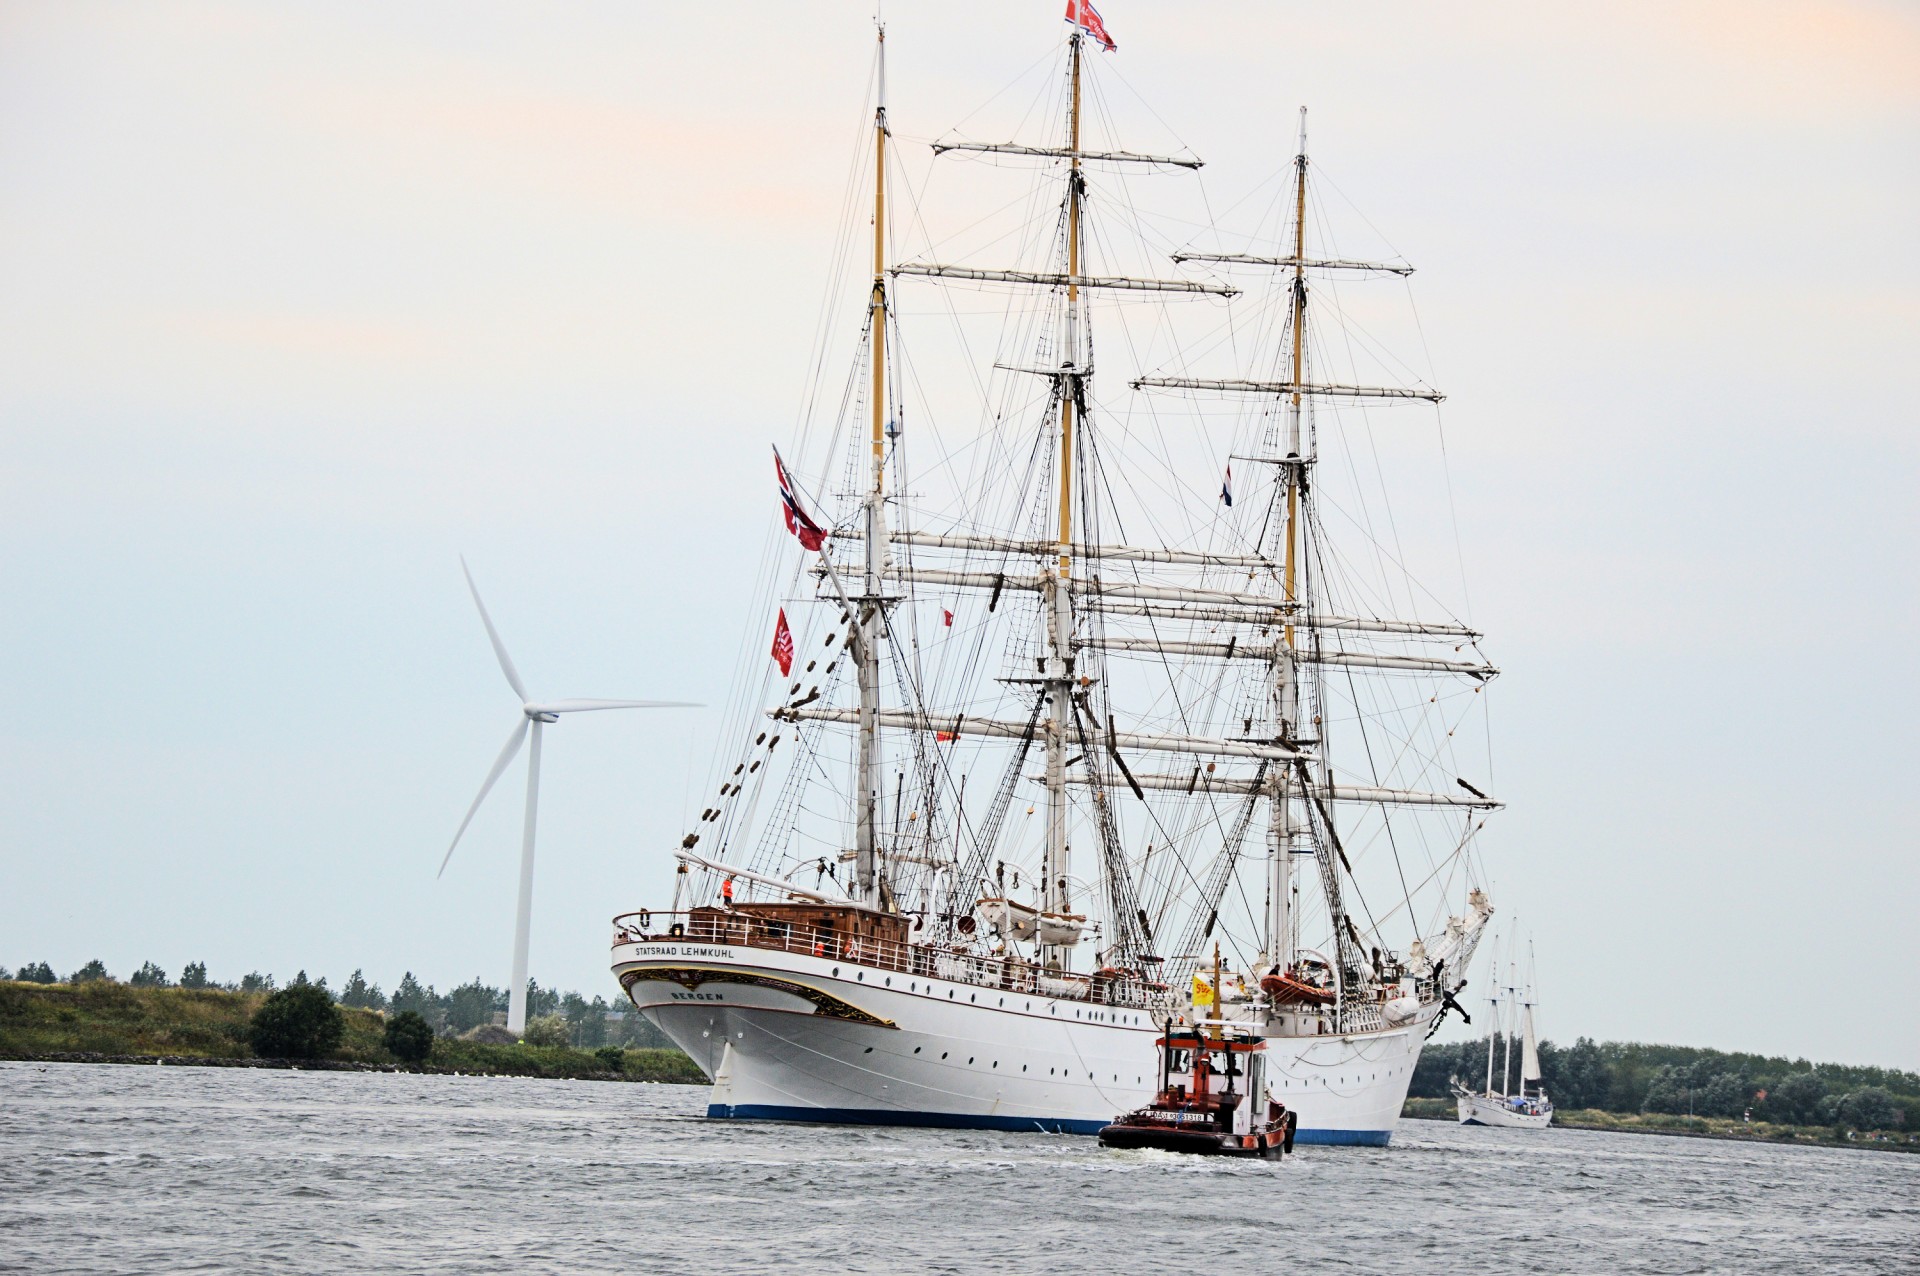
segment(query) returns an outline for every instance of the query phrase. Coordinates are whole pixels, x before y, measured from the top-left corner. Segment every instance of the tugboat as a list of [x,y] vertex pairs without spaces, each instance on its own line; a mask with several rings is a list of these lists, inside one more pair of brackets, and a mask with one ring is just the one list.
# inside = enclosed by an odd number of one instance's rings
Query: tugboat
[[1147,1148],[1200,1155],[1274,1158],[1292,1153],[1298,1117],[1265,1090],[1265,1039],[1256,1026],[1222,1018],[1201,1018],[1200,1005],[1217,1006],[1217,989],[1221,988],[1217,954],[1214,981],[1210,987],[1197,977],[1193,1027],[1180,1027],[1170,1018],[1159,1040],[1160,1086],[1152,1103],[1119,1117],[1097,1133],[1102,1146],[1125,1149]]

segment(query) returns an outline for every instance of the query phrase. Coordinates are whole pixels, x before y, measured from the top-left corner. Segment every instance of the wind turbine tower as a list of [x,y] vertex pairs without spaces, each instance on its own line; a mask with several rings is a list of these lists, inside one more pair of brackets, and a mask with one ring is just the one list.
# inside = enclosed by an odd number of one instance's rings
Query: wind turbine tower
[[528,952],[543,729],[564,714],[611,709],[701,707],[691,702],[619,699],[567,699],[536,702],[529,694],[492,621],[463,556],[461,568],[506,681],[521,703],[521,715],[457,830],[436,876],[443,875],[455,848],[488,793],[530,737],[529,757],[507,1028],[517,1035],[524,1032],[527,1014]]

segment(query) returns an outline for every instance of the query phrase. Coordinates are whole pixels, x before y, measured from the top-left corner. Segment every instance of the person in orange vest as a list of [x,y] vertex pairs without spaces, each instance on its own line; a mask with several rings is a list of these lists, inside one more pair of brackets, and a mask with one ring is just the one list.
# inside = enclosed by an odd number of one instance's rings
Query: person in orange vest
[[734,878],[729,876],[722,883],[721,892],[722,906],[730,911],[733,907],[734,895]]

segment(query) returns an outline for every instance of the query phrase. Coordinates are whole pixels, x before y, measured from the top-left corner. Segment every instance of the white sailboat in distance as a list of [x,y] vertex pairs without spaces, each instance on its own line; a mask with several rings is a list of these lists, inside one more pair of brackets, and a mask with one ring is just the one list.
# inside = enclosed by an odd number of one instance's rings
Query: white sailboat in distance
[[[1529,969],[1524,984],[1519,980],[1513,953],[1509,954],[1506,984],[1490,989],[1487,1071],[1484,1091],[1478,1093],[1456,1080],[1454,1086],[1460,1124],[1543,1130],[1551,1125],[1554,1107],[1542,1084],[1542,1072],[1534,1020],[1535,997],[1533,963],[1529,944]],[[1522,1044],[1518,1087],[1513,1086],[1513,1047],[1517,1027]],[[1504,1053],[1500,1055],[1500,1071],[1496,1087],[1495,1060],[1504,1037]]]
[[[1385,469],[1353,459],[1436,443],[1436,390],[1354,362],[1336,290],[1397,284],[1411,266],[1342,256],[1313,204],[1304,122],[1269,225],[1230,241],[1210,228],[1173,253],[1134,231],[1132,175],[1186,183],[1202,161],[1179,148],[1152,155],[1099,135],[1107,30],[1076,0],[1061,62],[1038,89],[1052,137],[941,139],[935,173],[971,160],[983,202],[1034,216],[974,235],[914,223],[913,242],[959,248],[959,261],[895,252],[890,175],[897,162],[878,43],[871,142],[852,189],[871,193],[871,266],[851,368],[787,466],[775,463],[786,517],[760,613],[775,633],[773,662],[758,644],[733,698],[744,707],[699,818],[680,844],[672,899],[616,918],[610,966],[634,1004],[712,1075],[711,1117],[1093,1132],[1154,1097],[1163,1030],[1202,1021],[1265,1038],[1262,1088],[1297,1118],[1301,1143],[1386,1144],[1425,1040],[1459,988],[1492,907],[1479,885],[1478,840],[1488,812],[1483,688],[1495,675],[1473,627],[1412,574],[1387,525]],[[985,307],[1000,307],[998,335],[956,337]],[[968,385],[978,388],[978,426],[952,420]]]

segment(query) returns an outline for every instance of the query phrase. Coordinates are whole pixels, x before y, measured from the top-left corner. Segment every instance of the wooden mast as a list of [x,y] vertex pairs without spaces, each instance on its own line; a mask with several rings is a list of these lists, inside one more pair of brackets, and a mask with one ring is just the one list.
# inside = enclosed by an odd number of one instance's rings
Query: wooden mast
[[[1286,457],[1280,462],[1286,488],[1285,538],[1282,575],[1283,595],[1288,605],[1297,603],[1300,495],[1305,463],[1302,452],[1301,416],[1306,308],[1304,273],[1304,231],[1306,174],[1305,107],[1301,107],[1300,145],[1295,160],[1296,186],[1291,313],[1291,358]],[[1293,816],[1293,772],[1285,768],[1274,790],[1269,824],[1268,949],[1270,967],[1286,975],[1292,964],[1292,852],[1297,829]],[[1294,610],[1287,609],[1282,642],[1274,658],[1275,708],[1282,734],[1289,740],[1299,737],[1299,661],[1295,649]]]
[[[1048,619],[1051,654],[1048,671],[1049,725],[1047,736],[1047,818],[1042,911],[1069,912],[1065,882],[1068,862],[1065,756],[1072,711],[1072,621],[1070,591],[1072,545],[1073,447],[1076,405],[1080,397],[1083,372],[1078,366],[1078,280],[1080,273],[1082,35],[1077,29],[1070,39],[1071,99],[1068,146],[1070,166],[1067,194],[1067,236],[1065,346],[1060,377],[1061,411],[1059,439],[1057,569],[1051,584]],[[1054,945],[1043,945],[1043,966],[1057,963],[1060,954]]]
[[[1301,414],[1306,312],[1306,288],[1304,280],[1304,229],[1307,162],[1305,129],[1306,107],[1301,107],[1300,146],[1295,160],[1296,176],[1296,197],[1292,302],[1291,380],[1295,388],[1290,396],[1288,426],[1288,450],[1290,459],[1301,457]],[[1287,496],[1286,539],[1283,572],[1284,599],[1288,602],[1297,602],[1296,581],[1300,471],[1298,460],[1286,465]],[[1294,629],[1290,618],[1284,629],[1284,646],[1294,648]]]
[[875,824],[878,780],[879,678],[877,643],[887,544],[884,511],[884,492],[887,407],[885,345],[887,306],[885,283],[885,147],[887,136],[884,65],[884,26],[877,27],[878,86],[874,130],[875,178],[873,224],[873,281],[870,301],[871,425],[871,481],[866,500],[864,586],[858,621],[858,676],[860,703],[858,742],[856,821],[856,885],[860,901],[871,906],[883,904],[883,884],[878,880]]

